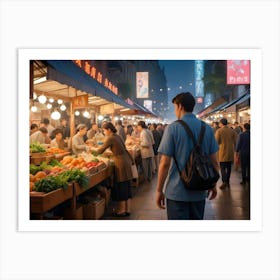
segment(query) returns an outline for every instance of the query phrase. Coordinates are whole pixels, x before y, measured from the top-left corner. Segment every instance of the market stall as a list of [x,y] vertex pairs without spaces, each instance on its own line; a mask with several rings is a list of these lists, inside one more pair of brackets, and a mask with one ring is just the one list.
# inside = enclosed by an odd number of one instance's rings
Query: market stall
[[49,161],[44,161],[45,157],[41,151],[41,162],[37,162],[37,164],[30,164],[30,214],[33,219],[42,219],[45,213],[51,210],[65,202],[68,201],[70,206],[68,210],[68,213],[72,211],[72,217],[66,217],[69,218],[74,218],[76,217],[75,213],[77,208],[77,200],[79,196],[97,186],[104,181],[110,179],[109,184],[112,188],[114,169],[113,163],[110,159],[103,157],[94,157],[93,155],[85,153],[78,157],[69,155],[65,156],[60,161],[53,159]]
[[[60,126],[60,118],[68,116],[70,125],[70,139],[66,139],[70,144],[77,122],[81,122],[80,116],[83,122],[102,121],[104,115],[111,115],[112,119],[116,110],[135,108],[118,97],[116,88],[106,79],[102,80],[102,76],[100,72],[93,73],[93,67],[88,68],[88,64],[80,61],[33,61],[31,65],[30,90],[30,123],[37,123],[39,127],[43,118],[51,118],[51,124],[55,127]],[[47,145],[39,145],[33,142],[30,152],[30,216],[34,219],[42,219],[46,213],[67,202],[69,212],[64,218],[78,219],[82,217],[77,207],[77,201],[82,195],[102,182],[107,181],[112,185],[114,170],[113,162],[107,158],[95,157],[91,153],[72,157],[70,145],[63,150],[51,148]]]

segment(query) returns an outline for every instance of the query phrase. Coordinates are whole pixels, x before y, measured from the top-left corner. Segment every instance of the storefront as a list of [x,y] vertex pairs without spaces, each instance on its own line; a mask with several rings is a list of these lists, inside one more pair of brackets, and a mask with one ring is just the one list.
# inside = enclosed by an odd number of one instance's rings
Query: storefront
[[115,110],[128,109],[136,109],[126,102],[117,95],[117,88],[110,83],[106,78],[102,78],[102,74],[98,72],[94,75],[90,75],[83,69],[78,66],[76,62],[72,61],[49,61],[34,61],[32,65],[30,91],[30,122],[39,124],[42,119],[46,117],[50,118],[53,126],[58,126],[60,117],[68,117],[70,125],[71,135],[74,135],[76,123],[82,121],[86,123],[102,121],[104,117],[109,115],[110,119],[114,119]]
[[[201,116],[202,119],[211,124],[214,121],[218,121],[222,118],[227,118],[229,124],[233,124],[236,120],[237,121],[242,124],[250,120],[250,93],[248,92],[228,102],[226,102],[222,103],[221,101],[217,102],[215,102],[207,108],[204,111],[200,112],[198,116]],[[220,103],[220,105],[216,104]]]
[[[59,219],[97,219],[101,217],[109,198],[109,190],[114,179],[114,163],[109,152],[97,156],[85,152],[78,155],[71,155],[71,149],[52,149],[36,143],[30,150],[30,219],[36,219],[55,218],[59,212]],[[75,133],[75,128],[77,123],[101,122],[105,119],[113,120],[117,113],[121,110],[137,110],[137,108],[121,99],[117,94],[117,89],[106,78],[102,79],[99,72],[96,73],[97,80],[87,73],[73,61],[33,61],[31,65],[30,78],[30,122],[39,124],[43,118],[48,118],[54,127],[58,127],[62,118],[66,118],[70,121],[71,138]],[[84,205],[76,203],[80,201],[84,201],[92,194],[89,202]]]

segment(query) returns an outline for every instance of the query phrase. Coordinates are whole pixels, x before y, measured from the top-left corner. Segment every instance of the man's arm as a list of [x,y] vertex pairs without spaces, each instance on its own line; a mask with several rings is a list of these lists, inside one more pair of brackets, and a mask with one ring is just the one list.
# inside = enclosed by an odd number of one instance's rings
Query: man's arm
[[168,156],[163,154],[160,161],[158,175],[157,187],[156,196],[156,202],[158,207],[162,209],[165,209],[165,197],[163,193],[163,189],[165,181],[167,177],[168,171],[170,167],[171,161],[171,157]]
[[[214,153],[210,155],[210,157],[215,168],[219,173],[220,168],[217,158],[217,153]],[[209,190],[208,191],[208,199],[210,200],[214,199],[217,195],[217,192],[216,185],[213,189]]]

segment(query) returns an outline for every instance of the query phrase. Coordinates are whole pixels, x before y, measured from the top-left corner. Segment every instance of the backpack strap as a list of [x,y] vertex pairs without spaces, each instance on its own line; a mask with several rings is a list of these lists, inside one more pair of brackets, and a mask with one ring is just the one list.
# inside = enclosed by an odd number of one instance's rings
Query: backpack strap
[[197,145],[201,146],[203,139],[205,133],[206,127],[205,123],[202,121],[201,122],[201,128],[199,136],[197,143]]
[[177,120],[176,122],[180,123],[183,126],[187,133],[189,135],[193,142],[194,146],[199,145],[201,145],[204,135],[206,127],[205,123],[202,120],[201,122],[201,126],[200,133],[198,139],[198,141],[196,141],[192,132],[190,128],[187,123],[182,120]]

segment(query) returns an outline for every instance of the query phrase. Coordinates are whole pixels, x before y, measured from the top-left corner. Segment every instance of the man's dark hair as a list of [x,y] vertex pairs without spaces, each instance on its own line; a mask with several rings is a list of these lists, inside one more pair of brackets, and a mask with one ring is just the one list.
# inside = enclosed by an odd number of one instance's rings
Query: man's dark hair
[[48,125],[50,123],[49,120],[50,119],[44,118],[43,121],[44,124]]
[[250,130],[250,124],[249,123],[246,123],[245,122],[244,127],[246,130]]
[[38,125],[33,123],[33,125],[32,123],[30,129],[32,130],[39,127],[38,126]]
[[63,133],[62,129],[58,128],[56,129],[51,133],[55,136],[60,133],[63,135]]
[[220,123],[224,124],[222,125],[227,125],[228,123],[227,119],[226,118],[222,118],[220,121]]
[[195,104],[195,99],[191,93],[189,92],[183,92],[179,94],[172,99],[172,103],[179,104],[183,107],[186,112],[192,112],[194,108]]
[[117,120],[116,123],[116,125],[118,125],[122,126],[122,121],[121,120]]
[[142,127],[143,128],[147,128],[147,127],[144,121],[139,121],[137,124],[137,125]]
[[45,134],[49,132],[48,131],[45,127],[41,127],[39,130],[43,133]]

